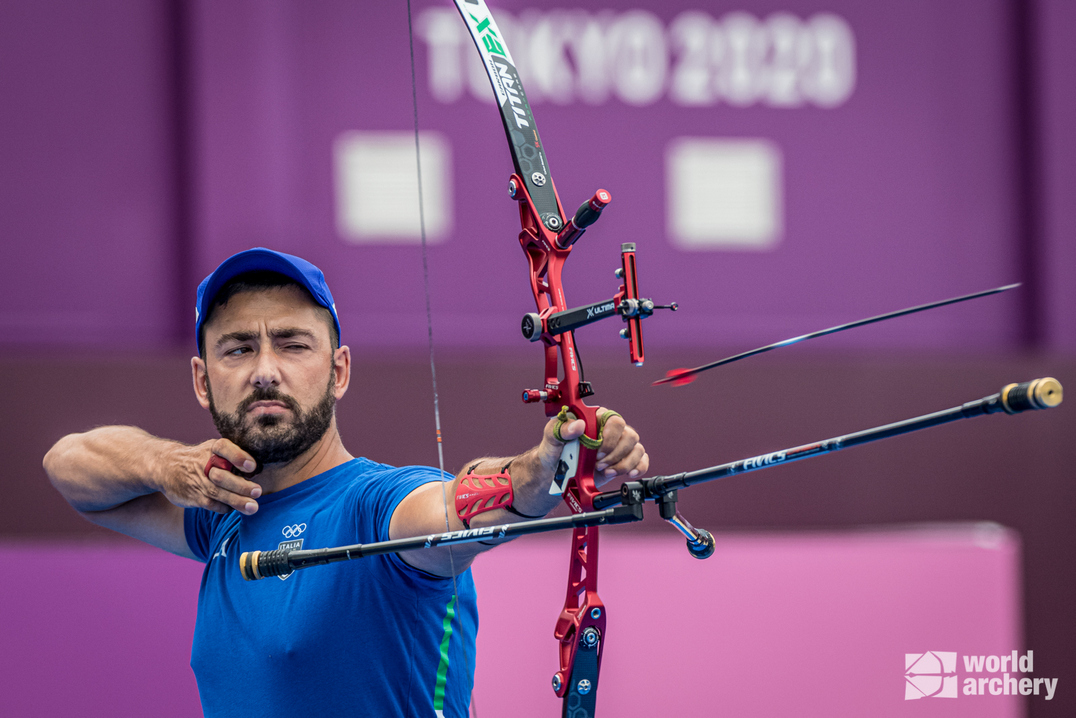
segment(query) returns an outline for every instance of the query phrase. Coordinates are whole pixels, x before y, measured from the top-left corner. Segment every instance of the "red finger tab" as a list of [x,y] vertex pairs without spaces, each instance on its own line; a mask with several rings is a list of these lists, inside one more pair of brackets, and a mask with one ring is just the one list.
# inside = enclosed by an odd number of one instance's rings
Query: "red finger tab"
[[207,478],[209,477],[210,470],[215,467],[234,473],[235,467],[227,460],[219,455],[213,454],[205,466],[204,473]]

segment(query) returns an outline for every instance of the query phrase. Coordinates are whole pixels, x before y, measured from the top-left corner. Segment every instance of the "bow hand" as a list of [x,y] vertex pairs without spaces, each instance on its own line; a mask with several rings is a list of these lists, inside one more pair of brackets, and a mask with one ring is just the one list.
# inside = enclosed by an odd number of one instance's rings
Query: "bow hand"
[[[649,457],[636,430],[626,423],[617,412],[598,406],[597,413],[600,428],[599,437],[602,443],[596,448],[595,484],[600,486],[617,477],[636,478],[645,474],[649,466]],[[585,423],[580,419],[573,419],[569,416],[566,420],[556,417],[547,422],[542,442],[536,451],[543,468],[551,480],[556,473],[565,444],[584,435]]]

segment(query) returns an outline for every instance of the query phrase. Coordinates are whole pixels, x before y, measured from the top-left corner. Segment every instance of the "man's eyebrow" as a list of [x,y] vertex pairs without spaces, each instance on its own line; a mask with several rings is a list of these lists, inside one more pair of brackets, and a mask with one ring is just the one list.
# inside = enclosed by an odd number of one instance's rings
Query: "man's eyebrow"
[[253,340],[258,338],[258,333],[253,331],[246,330],[242,330],[225,334],[220,337],[214,345],[218,348],[229,342],[244,342]]
[[307,329],[295,327],[283,327],[281,328],[274,328],[269,330],[270,336],[275,339],[284,339],[298,337],[304,337],[312,339],[316,339],[315,334]]
[[[286,339],[298,337],[304,337],[312,340],[316,340],[315,334],[307,329],[296,327],[281,327],[268,330],[272,339]],[[260,333],[256,331],[246,330],[241,330],[222,335],[217,341],[215,345],[218,348],[229,342],[237,342],[239,343],[256,340],[260,337]]]

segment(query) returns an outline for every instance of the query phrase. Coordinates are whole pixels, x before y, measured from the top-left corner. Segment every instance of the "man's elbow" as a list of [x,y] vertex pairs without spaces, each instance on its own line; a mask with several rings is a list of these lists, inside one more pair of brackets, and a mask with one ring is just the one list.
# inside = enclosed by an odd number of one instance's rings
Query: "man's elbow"
[[72,438],[72,434],[62,438],[53,445],[44,456],[42,462],[42,466],[49,480],[59,489],[58,482],[62,476],[63,459]]
[[42,466],[47,477],[56,490],[77,510],[82,513],[83,509],[77,501],[76,496],[78,487],[73,474],[72,463],[72,456],[76,448],[80,434],[69,434],[55,443],[43,457]]

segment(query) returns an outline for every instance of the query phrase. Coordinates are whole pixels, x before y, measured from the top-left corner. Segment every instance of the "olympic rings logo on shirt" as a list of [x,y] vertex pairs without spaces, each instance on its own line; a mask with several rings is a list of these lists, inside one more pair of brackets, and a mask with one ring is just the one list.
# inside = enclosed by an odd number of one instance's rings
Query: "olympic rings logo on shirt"
[[285,538],[295,538],[308,528],[306,523],[302,523],[290,526],[287,526],[282,529],[282,533]]

